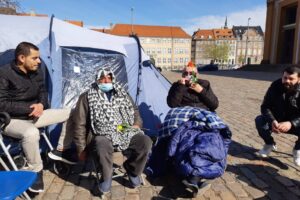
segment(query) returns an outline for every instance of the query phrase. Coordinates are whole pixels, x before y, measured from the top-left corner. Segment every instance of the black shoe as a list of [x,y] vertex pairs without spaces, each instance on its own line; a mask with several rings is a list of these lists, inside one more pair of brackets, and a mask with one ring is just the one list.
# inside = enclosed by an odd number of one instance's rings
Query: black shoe
[[43,172],[42,170],[39,172],[37,172],[37,176],[36,180],[31,186],[28,190],[35,193],[39,193],[44,192],[44,187],[43,176]]
[[64,162],[71,165],[75,165],[77,161],[74,157],[74,152],[70,149],[66,149],[68,150],[60,151],[56,150],[52,150],[52,151],[48,153],[48,155],[51,159]]

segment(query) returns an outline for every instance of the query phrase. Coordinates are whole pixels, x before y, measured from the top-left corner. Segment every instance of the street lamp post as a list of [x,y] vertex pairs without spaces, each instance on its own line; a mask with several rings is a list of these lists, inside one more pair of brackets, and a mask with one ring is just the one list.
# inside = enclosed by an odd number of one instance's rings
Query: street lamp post
[[131,7],[131,33],[133,36],[134,31],[133,33],[133,15],[134,9],[135,8]]
[[247,29],[246,42],[245,57],[245,63],[247,63],[247,58],[248,54],[247,56],[248,50],[248,46],[249,32],[249,23],[251,19],[250,17],[248,18]]

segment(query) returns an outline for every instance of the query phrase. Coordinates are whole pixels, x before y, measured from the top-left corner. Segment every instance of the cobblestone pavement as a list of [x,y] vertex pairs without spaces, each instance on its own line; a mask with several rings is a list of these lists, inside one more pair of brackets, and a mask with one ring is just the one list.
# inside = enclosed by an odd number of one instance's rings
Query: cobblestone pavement
[[[262,147],[263,143],[256,131],[254,123],[254,118],[259,114],[261,102],[265,92],[271,81],[280,77],[280,74],[272,73],[235,71],[221,71],[217,72],[207,72],[199,76],[210,81],[213,89],[220,100],[220,104],[217,110],[218,113],[230,127],[233,133],[233,138],[228,157],[228,165],[225,174],[220,178],[214,180],[210,189],[201,193],[194,199],[203,200],[207,199],[220,200],[232,200],[237,199],[241,200],[256,199],[300,199],[300,168],[294,165],[291,153],[296,137],[289,135],[276,135],[275,139],[278,145],[278,150],[271,153],[271,157],[263,160],[257,157],[255,153]],[[34,198],[37,199],[99,199],[95,187],[95,178],[88,178],[88,171],[84,165],[78,165],[72,169],[72,174],[67,177],[59,177],[49,170],[45,170],[44,177],[46,191]],[[112,192],[108,195],[103,197],[103,199],[133,200],[164,199],[192,199],[191,194],[184,190],[175,176],[169,176],[164,178],[152,181],[151,185],[147,179],[145,185],[137,189],[131,189],[127,187],[128,182],[125,178],[120,178],[113,181]],[[172,82],[179,78],[181,74],[174,72],[164,72],[164,74]],[[123,159],[119,156],[116,160],[119,162]]]

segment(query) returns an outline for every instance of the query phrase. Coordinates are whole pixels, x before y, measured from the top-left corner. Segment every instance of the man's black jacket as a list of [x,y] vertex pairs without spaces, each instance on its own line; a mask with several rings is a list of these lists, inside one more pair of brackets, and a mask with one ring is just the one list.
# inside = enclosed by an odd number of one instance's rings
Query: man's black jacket
[[[295,92],[297,91],[289,92],[287,90],[282,83],[282,79],[277,79],[279,80],[274,81],[268,89],[261,106],[261,113],[265,116],[270,124],[273,120],[277,120],[279,122],[286,121],[290,121],[295,128],[300,127],[300,99],[298,98],[295,99]],[[295,101],[295,104],[293,105],[292,101]]]
[[170,108],[178,107],[189,106],[202,108],[211,111],[215,111],[219,104],[218,99],[213,92],[210,86],[210,85],[209,81],[201,79],[198,79],[197,82],[203,87],[203,91],[200,93],[198,93],[190,89],[186,86],[178,82],[173,83],[168,93],[167,102]]
[[47,99],[47,93],[45,88],[43,72],[40,66],[37,71],[26,74],[19,69],[15,64],[14,61],[9,64],[0,67],[0,111],[4,111],[9,113],[12,118],[21,119],[29,119],[28,115],[32,112],[31,105],[35,103],[42,103],[45,110],[48,106]]

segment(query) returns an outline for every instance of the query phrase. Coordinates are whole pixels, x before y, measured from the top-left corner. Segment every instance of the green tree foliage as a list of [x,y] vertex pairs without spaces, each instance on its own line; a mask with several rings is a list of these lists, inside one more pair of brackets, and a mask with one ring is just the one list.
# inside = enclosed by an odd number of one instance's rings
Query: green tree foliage
[[223,43],[223,44],[216,45],[218,44],[206,45],[204,48],[204,54],[205,58],[210,59],[216,61],[216,60],[220,60],[227,61],[228,59],[230,48],[228,44],[227,43]]

